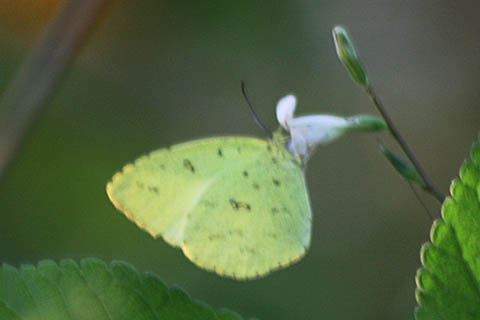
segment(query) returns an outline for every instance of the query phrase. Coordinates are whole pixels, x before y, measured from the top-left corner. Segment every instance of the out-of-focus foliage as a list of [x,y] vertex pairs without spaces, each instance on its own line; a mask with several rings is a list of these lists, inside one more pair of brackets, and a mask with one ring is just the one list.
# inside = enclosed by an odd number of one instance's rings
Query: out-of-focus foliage
[[416,316],[418,320],[437,319],[453,319],[457,320],[480,319],[480,203],[478,194],[480,185],[480,143],[476,143],[472,148],[471,159],[466,161],[462,166],[460,172],[460,179],[453,182],[451,188],[451,197],[446,200],[443,206],[443,220],[438,220],[434,225],[431,232],[431,243],[426,243],[422,249],[422,260],[424,268],[420,269],[417,276],[417,299],[420,306],[417,310]]
[[113,262],[109,266],[100,260],[89,258],[82,261],[80,265],[71,260],[62,260],[58,265],[50,260],[42,260],[37,267],[30,265],[22,265],[18,270],[5,264],[0,270],[0,319],[7,320],[48,319],[53,320],[84,319],[109,320],[132,319],[164,319],[241,320],[240,316],[224,310],[217,312],[205,305],[194,301],[184,292],[177,288],[168,288],[156,275],[149,273],[138,273],[131,265],[121,262]]
[[0,12],[0,19],[2,22],[2,27],[7,28],[12,31],[17,35],[31,37],[38,33],[51,18],[56,11],[58,7],[63,1],[61,0],[18,0],[14,1],[2,0],[0,2],[2,9]]

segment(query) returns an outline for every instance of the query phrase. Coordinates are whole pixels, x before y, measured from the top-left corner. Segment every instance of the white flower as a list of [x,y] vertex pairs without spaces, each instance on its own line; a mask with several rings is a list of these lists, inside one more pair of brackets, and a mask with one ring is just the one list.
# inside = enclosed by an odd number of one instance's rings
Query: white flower
[[296,99],[294,95],[289,95],[279,100],[276,108],[277,120],[282,127],[290,133],[290,141],[286,144],[289,151],[305,161],[306,161],[317,145],[324,145],[329,143],[343,135],[351,127],[351,122],[344,118],[331,115],[308,115],[295,118],[293,117],[296,106]]

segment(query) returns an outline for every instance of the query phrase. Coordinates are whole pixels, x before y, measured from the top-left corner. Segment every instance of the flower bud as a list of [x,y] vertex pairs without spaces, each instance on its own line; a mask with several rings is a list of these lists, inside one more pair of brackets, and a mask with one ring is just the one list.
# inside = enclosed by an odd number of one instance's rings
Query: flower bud
[[396,154],[392,152],[382,145],[380,145],[381,151],[389,161],[395,169],[402,177],[408,181],[416,182],[423,185],[417,174],[416,169],[408,162]]
[[347,118],[347,119],[351,124],[349,129],[355,131],[370,132],[374,132],[384,130],[388,128],[388,127],[384,120],[376,116],[370,115],[359,115]]
[[332,31],[334,41],[338,58],[339,58],[349,72],[352,78],[358,83],[366,88],[370,87],[367,75],[365,70],[362,64],[358,58],[355,48],[346,30],[339,26],[335,26]]

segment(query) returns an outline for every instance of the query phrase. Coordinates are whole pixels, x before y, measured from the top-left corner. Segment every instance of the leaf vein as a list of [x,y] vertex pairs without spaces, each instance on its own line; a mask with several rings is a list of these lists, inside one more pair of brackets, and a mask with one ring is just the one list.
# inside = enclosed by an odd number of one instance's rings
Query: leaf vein
[[455,244],[460,252],[460,254],[463,259],[461,259],[469,277],[471,281],[474,285],[475,290],[480,301],[480,284],[478,280],[475,276],[471,267],[467,260],[465,258],[463,253],[463,249],[455,229],[450,223],[447,223],[454,236],[455,242]]
[[[110,320],[114,320],[113,319],[103,301],[95,291],[90,286],[88,283],[87,279],[85,278],[81,269],[81,268],[80,264],[78,267],[79,275],[85,283],[87,289],[91,291],[93,295],[97,298],[100,303],[106,314]],[[112,276],[113,278],[113,275]]]

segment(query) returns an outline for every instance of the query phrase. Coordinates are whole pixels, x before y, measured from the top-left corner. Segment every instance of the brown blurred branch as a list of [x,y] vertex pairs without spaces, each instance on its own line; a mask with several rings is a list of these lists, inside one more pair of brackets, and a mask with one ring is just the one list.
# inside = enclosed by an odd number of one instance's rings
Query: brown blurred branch
[[63,6],[52,23],[47,29],[45,36],[21,67],[16,76],[4,93],[0,103],[0,178],[4,175],[8,165],[12,160],[17,149],[32,124],[55,90],[66,70],[88,35],[92,27],[99,19],[104,9],[114,0],[68,0]]

